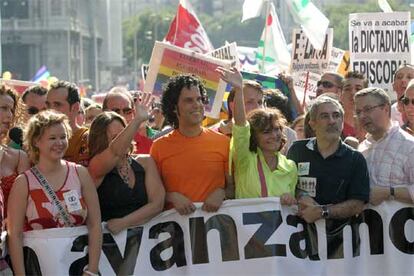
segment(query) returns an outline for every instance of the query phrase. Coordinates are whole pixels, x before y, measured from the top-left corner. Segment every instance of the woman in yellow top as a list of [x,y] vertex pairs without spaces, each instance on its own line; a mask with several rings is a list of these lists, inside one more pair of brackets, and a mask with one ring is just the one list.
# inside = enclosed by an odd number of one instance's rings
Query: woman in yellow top
[[242,77],[240,73],[237,69],[233,68],[229,70],[222,68],[216,69],[220,73],[223,80],[231,84],[235,90],[234,123],[232,131],[231,151],[231,155],[233,159],[236,188],[236,198],[253,198],[273,196],[274,197],[280,197],[281,204],[286,205],[291,205],[297,203],[294,196],[297,180],[297,169],[295,163],[287,158],[279,152],[286,141],[282,131],[285,126],[286,121],[281,113],[276,109],[257,109],[250,112],[246,118],[242,85]]

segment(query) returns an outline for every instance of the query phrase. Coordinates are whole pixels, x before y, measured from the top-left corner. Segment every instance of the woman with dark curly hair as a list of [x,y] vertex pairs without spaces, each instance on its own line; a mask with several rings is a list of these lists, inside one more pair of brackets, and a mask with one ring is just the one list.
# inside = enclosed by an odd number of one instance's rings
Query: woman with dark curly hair
[[285,127],[286,121],[282,114],[276,109],[258,109],[251,111],[246,120],[246,114],[244,106],[242,83],[242,77],[240,73],[237,69],[233,68],[229,70],[220,67],[218,70],[224,80],[232,85],[236,89],[235,100],[234,117],[235,123],[232,130],[231,153],[233,159],[236,188],[236,198],[252,198],[273,196],[280,197],[281,204],[288,205],[296,204],[296,200],[294,196],[297,179],[297,169],[295,163],[284,156],[280,152],[286,142],[286,138],[283,134],[283,128]]

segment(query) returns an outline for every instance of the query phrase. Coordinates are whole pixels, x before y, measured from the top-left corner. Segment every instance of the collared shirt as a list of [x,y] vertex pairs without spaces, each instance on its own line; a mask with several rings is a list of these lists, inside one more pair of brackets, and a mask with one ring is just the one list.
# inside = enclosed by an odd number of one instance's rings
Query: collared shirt
[[391,107],[391,118],[393,122],[398,122],[398,123],[400,126],[404,124],[403,118],[401,113],[399,111],[397,105],[397,103],[393,103]]
[[235,187],[236,198],[257,198],[261,197],[261,184],[258,169],[258,156],[262,166],[268,193],[268,196],[280,196],[286,193],[294,195],[297,181],[297,169],[295,164],[292,160],[288,160],[284,155],[279,152],[274,153],[278,161],[276,170],[271,170],[268,166],[261,150],[257,147],[257,152],[253,152],[249,150],[251,132],[249,122],[244,126],[233,125],[233,136],[230,148],[232,159],[234,163]]
[[370,180],[371,186],[380,186],[384,187],[397,186],[406,186],[410,192],[412,198],[414,199],[414,137],[404,131],[394,122],[392,126],[382,138],[377,141],[374,140],[371,135],[367,135],[367,137],[360,145],[358,149],[366,158],[369,170]]
[[354,150],[339,140],[339,146],[336,152],[325,158],[320,153],[317,146],[317,138],[310,139],[297,141],[293,144],[288,153],[287,158],[295,161],[298,167],[298,175],[299,177],[298,188],[307,192],[320,204],[336,204],[351,199],[355,199],[367,202],[369,198],[369,178],[366,161],[360,152]]

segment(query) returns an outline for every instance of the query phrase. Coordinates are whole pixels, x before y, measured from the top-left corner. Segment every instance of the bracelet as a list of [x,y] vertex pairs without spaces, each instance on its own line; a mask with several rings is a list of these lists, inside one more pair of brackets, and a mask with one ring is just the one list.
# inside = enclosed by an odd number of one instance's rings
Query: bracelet
[[94,276],[100,276],[99,273],[94,273],[88,270],[88,266],[85,266],[83,270],[83,272],[87,274],[87,275]]

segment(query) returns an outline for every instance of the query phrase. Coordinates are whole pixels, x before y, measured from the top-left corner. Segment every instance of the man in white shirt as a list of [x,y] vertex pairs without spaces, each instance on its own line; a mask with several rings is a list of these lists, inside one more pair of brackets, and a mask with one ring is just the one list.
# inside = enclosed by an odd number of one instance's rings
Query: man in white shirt
[[368,133],[365,140],[360,144],[358,149],[364,156],[367,162],[370,178],[370,184],[371,188],[370,197],[370,203],[376,205],[386,200],[397,200],[402,202],[413,203],[414,195],[414,137],[410,135],[401,129],[396,122],[392,122],[390,117],[391,111],[391,104],[390,99],[386,92],[379,88],[370,87],[362,90],[355,94],[355,113],[358,119],[359,123]]

